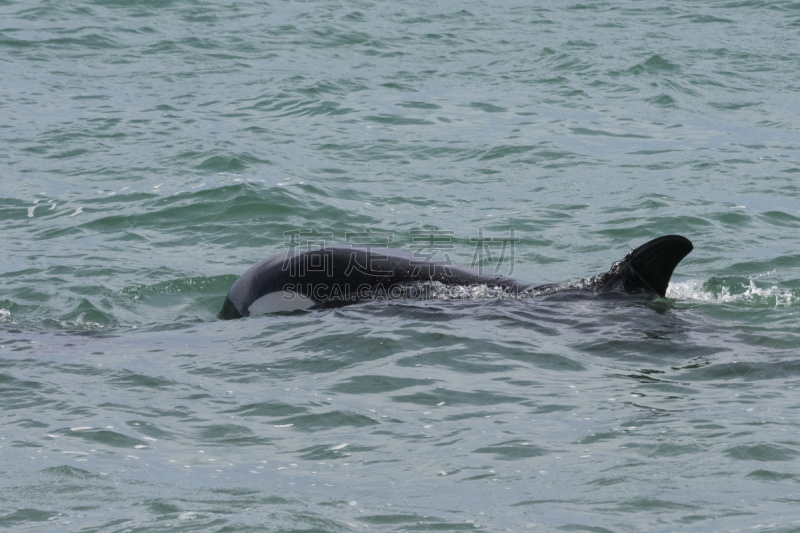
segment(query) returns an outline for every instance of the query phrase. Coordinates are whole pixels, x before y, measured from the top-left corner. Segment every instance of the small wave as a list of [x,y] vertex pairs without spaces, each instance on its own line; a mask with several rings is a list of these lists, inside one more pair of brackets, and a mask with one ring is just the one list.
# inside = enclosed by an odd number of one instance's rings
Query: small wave
[[669,284],[666,294],[667,298],[702,302],[725,303],[746,303],[758,306],[781,307],[796,305],[799,297],[791,289],[784,289],[774,285],[767,287],[758,287],[754,279],[747,280],[712,278],[705,282],[694,280]]

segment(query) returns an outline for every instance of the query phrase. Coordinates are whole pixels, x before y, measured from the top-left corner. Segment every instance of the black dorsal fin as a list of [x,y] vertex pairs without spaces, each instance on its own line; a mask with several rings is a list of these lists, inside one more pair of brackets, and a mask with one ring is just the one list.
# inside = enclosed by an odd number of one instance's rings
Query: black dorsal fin
[[629,293],[644,292],[651,292],[663,297],[666,292],[672,273],[681,260],[692,251],[693,245],[687,238],[677,235],[667,235],[652,240],[634,249],[621,261],[615,264],[610,271],[599,276],[598,290],[622,290]]

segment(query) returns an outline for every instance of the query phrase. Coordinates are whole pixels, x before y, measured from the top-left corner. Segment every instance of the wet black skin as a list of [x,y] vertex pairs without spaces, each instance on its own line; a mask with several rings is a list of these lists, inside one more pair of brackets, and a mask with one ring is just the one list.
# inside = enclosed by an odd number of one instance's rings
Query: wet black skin
[[[604,273],[576,282],[564,284],[536,284],[500,276],[486,276],[443,259],[431,259],[405,251],[385,248],[327,248],[291,254],[281,254],[265,260],[246,271],[232,286],[219,313],[219,318],[228,319],[250,316],[252,304],[264,296],[279,293],[273,298],[279,303],[293,299],[301,299],[306,310],[336,307],[381,298],[425,297],[425,283],[438,282],[447,285],[475,286],[484,285],[512,293],[549,294],[564,291],[587,291],[592,294],[611,292],[664,296],[675,267],[694,247],[684,236],[666,235],[652,240],[634,249]],[[259,313],[286,310],[257,304]]]

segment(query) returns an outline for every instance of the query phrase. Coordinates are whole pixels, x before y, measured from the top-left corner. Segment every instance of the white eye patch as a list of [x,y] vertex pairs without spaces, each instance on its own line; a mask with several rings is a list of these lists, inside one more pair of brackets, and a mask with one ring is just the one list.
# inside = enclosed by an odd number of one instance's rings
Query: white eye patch
[[277,291],[266,294],[257,299],[249,306],[248,311],[251,316],[256,315],[269,313],[302,310],[306,310],[317,305],[317,302],[312,298],[289,291]]

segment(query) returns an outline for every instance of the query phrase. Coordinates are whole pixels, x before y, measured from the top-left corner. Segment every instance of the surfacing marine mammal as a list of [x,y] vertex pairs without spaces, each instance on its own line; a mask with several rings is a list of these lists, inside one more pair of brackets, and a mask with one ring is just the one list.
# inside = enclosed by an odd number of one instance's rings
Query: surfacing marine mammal
[[632,250],[608,271],[577,282],[562,284],[535,284],[500,276],[487,276],[445,260],[416,255],[406,251],[386,248],[324,248],[274,256],[254,265],[237,279],[226,296],[219,318],[230,319],[275,312],[330,308],[379,299],[423,298],[430,295],[430,287],[438,283],[448,286],[485,286],[512,294],[550,294],[562,291],[619,292],[631,294],[651,294],[664,297],[674,268],[694,248],[690,240],[678,235],[667,235],[652,240]]

